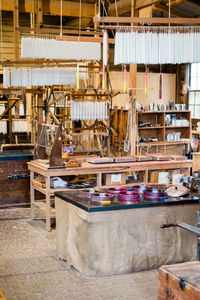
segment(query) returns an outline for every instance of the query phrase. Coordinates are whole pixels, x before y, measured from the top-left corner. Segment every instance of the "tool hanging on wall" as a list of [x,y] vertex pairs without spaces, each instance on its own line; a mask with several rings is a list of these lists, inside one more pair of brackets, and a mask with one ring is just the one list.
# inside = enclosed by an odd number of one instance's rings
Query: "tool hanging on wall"
[[72,101],[71,104],[71,119],[72,121],[85,120],[94,120],[98,119],[99,120],[103,120],[108,118],[108,101]]
[[126,137],[124,141],[124,152],[129,152],[131,144],[131,143],[128,139],[129,128],[130,118],[130,108],[128,111],[127,125],[126,132]]
[[162,99],[162,79],[161,66],[160,67],[160,71],[159,84],[159,99]]

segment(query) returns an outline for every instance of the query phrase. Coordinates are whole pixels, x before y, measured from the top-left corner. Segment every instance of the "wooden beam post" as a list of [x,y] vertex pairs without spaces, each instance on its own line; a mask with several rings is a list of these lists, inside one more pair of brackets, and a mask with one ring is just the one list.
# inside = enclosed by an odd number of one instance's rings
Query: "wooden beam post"
[[[134,116],[133,97],[133,90],[136,95],[136,78],[137,70],[137,66],[136,64],[134,65],[130,65],[129,76],[130,74],[130,88],[133,89],[132,92],[129,96],[130,98],[130,108],[128,109],[131,109],[130,128],[131,147],[131,155],[134,155],[136,152],[136,127],[135,129],[136,122],[134,122],[135,117],[136,119],[136,115]],[[131,16],[132,18],[136,16],[138,16],[139,12],[137,11],[136,10],[136,0],[131,0]],[[132,23],[131,22],[131,26],[135,26],[138,24]]]
[[44,104],[43,99],[43,94],[41,93],[39,94],[38,95],[38,100],[37,98],[38,102],[38,106],[37,104],[38,108],[38,112],[37,117],[38,121],[38,125],[41,125],[43,122],[43,108]]
[[19,29],[18,31],[19,27],[19,0],[15,0],[15,5],[13,15],[13,20],[14,42],[15,47],[14,52],[15,60],[18,60],[19,58]]
[[37,29],[39,29],[43,22],[43,11],[42,0],[36,0],[38,1],[37,4],[37,12],[36,21]]

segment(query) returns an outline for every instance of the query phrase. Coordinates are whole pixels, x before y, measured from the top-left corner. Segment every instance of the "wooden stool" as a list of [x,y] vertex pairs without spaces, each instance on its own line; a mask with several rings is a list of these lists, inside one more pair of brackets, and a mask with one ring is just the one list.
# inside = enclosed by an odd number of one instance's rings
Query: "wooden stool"
[[190,262],[166,266],[162,266],[159,270],[159,279],[158,296],[158,300],[196,300],[200,300],[200,262],[194,261],[195,262]]

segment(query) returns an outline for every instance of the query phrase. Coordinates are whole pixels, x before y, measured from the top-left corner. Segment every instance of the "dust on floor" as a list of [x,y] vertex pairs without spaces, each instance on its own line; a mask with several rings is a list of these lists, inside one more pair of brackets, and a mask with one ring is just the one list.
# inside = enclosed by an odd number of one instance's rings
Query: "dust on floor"
[[83,276],[73,269],[65,262],[58,259],[56,255],[56,231],[46,232],[45,225],[42,220],[32,222],[30,218],[30,209],[21,209],[0,210],[0,289],[5,295],[7,300],[41,300],[45,299],[60,300],[117,300],[157,300],[157,295],[158,281],[157,270],[134,273],[116,276],[112,276],[93,278]]

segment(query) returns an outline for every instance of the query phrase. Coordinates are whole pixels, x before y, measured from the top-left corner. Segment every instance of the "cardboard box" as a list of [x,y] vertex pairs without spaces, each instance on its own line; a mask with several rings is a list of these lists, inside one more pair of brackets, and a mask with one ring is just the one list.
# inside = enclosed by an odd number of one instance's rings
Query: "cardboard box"
[[114,186],[121,184],[126,184],[126,173],[110,173],[108,174],[103,174],[102,178],[103,180],[103,185]]

